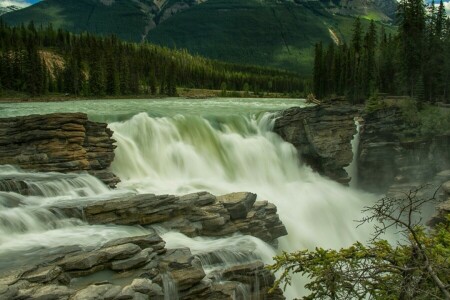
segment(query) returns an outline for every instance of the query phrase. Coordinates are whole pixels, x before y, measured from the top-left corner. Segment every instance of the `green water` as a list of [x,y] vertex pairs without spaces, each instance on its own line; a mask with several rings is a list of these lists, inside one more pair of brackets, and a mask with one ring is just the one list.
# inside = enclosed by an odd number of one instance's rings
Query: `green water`
[[0,117],[7,117],[60,112],[82,112],[87,113],[90,119],[94,121],[111,122],[124,121],[139,113],[144,112],[153,117],[181,115],[188,116],[229,115],[246,114],[281,110],[294,106],[305,106],[305,101],[301,99],[259,98],[219,98],[197,99],[173,98],[166,98],[164,99],[142,99],[98,100],[67,101],[63,102],[36,102],[14,103],[0,103]]

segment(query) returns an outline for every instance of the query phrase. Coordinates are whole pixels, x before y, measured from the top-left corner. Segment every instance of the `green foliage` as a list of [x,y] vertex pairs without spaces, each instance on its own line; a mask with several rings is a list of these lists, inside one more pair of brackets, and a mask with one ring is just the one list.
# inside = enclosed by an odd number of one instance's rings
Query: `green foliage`
[[377,94],[373,94],[368,100],[365,105],[365,110],[367,113],[371,113],[382,109],[386,107],[386,104],[381,100]]
[[[364,211],[370,215],[362,220],[362,223],[376,221],[374,239],[367,245],[357,242],[350,247],[337,250],[317,248],[313,251],[305,250],[292,253],[283,253],[275,258],[275,263],[269,267],[274,272],[281,272],[281,275],[273,287],[285,286],[291,283],[291,273],[300,273],[311,281],[305,286],[311,293],[302,299],[440,299],[450,299],[450,217],[446,223],[440,224],[433,230],[429,232],[416,220],[423,206],[435,203],[434,195],[429,197],[419,196],[425,189],[419,188],[409,192],[402,199],[384,198]],[[395,246],[378,237],[391,228],[401,235],[402,243]]]
[[417,101],[411,98],[401,100],[397,105],[401,109],[403,120],[406,124],[412,127],[415,127],[420,126],[420,120],[419,113],[417,105]]
[[58,93],[67,93],[77,96],[90,96],[151,94],[156,95],[158,86],[160,95],[177,96],[177,87],[212,89],[220,89],[222,82],[226,82],[229,90],[248,90],[252,86],[262,92],[279,92],[288,93],[296,91],[303,91],[307,80],[294,73],[284,71],[252,66],[243,66],[215,61],[191,55],[185,51],[167,49],[148,44],[138,44],[122,42],[115,37],[96,37],[88,34],[74,35],[62,30],[55,31],[52,26],[37,29],[33,26],[9,27],[0,20],[0,85],[1,89],[23,92],[27,92],[32,96],[42,95],[49,92]]
[[419,110],[423,108],[426,102],[434,103],[440,101],[450,103],[450,63],[448,57],[450,46],[450,20],[446,15],[442,2],[437,10],[430,4],[427,9],[423,0],[402,0],[399,4],[399,26],[396,35],[389,34],[383,26],[380,30],[373,21],[364,34],[359,18],[354,22],[352,40],[351,45],[341,44],[331,53],[324,54],[325,50],[319,51],[316,46],[314,77],[314,91],[320,97],[328,96],[333,94],[344,95],[353,103],[360,103],[367,98],[376,90],[384,93],[396,95],[407,95],[415,99]]
[[448,109],[436,107],[428,106],[420,112],[419,115],[421,125],[420,129],[422,134],[432,136],[447,133],[450,131],[450,112]]
[[[161,10],[154,6],[152,1],[115,1],[106,7],[97,0],[46,0],[36,5],[4,16],[6,23],[16,26],[34,20],[37,26],[53,23],[56,28],[61,28],[76,33],[88,32],[94,34],[107,36],[113,34],[124,40],[139,42],[143,40],[175,49],[187,49],[192,53],[215,59],[241,64],[253,64],[286,69],[306,75],[310,75],[312,70],[314,43],[321,41],[331,41],[329,29],[333,30],[340,40],[350,40],[352,17],[333,14],[325,9],[326,3],[309,1],[237,0],[214,0],[204,1],[199,5],[193,5],[193,0],[162,1]],[[171,7],[175,2],[188,4],[189,8],[178,13],[171,12]],[[153,22],[157,26],[146,33]],[[149,4],[149,10],[142,9]],[[364,13],[372,13],[366,8]],[[362,20],[363,25],[368,20]]]

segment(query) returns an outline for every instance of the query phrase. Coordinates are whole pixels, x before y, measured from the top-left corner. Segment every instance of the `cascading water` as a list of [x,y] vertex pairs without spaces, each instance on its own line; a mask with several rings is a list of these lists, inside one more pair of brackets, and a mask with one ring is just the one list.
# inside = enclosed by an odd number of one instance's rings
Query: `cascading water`
[[[113,191],[88,174],[73,175],[30,173],[7,167],[0,168],[0,178],[14,179],[27,189],[27,197],[14,193],[14,180],[9,182],[10,192],[0,192],[0,269],[26,262],[15,259],[21,253],[38,255],[37,249],[77,244],[83,247],[95,246],[113,238],[145,234],[145,229],[125,226],[92,226],[80,221],[65,218],[49,208],[73,201],[94,201],[116,197],[129,193],[181,194],[205,190],[217,195],[240,191],[256,192],[260,200],[268,200],[277,206],[279,215],[289,232],[288,236],[280,239],[279,250],[291,251],[319,246],[336,248],[367,239],[369,228],[356,229],[353,220],[360,218],[360,209],[375,199],[375,196],[345,187],[324,178],[299,162],[297,150],[271,131],[275,114],[255,112],[280,110],[295,105],[303,105],[302,101],[283,99],[210,99],[203,100],[167,99],[147,101],[140,100],[96,101],[82,102],[46,104],[33,103],[19,104],[1,104],[1,116],[9,116],[56,111],[83,111],[89,113],[92,120],[121,121],[110,124],[117,142],[116,157],[111,169],[123,180],[118,190]],[[188,247],[200,258],[207,273],[220,272],[221,267],[253,261],[257,257],[268,264],[276,253],[275,249],[258,239],[247,236],[235,236],[217,239],[189,238],[174,232],[161,232],[168,248]],[[303,284],[296,284],[286,295],[289,300],[303,294]],[[167,290],[173,290],[168,279]],[[247,293],[243,286],[242,293]]]
[[[112,191],[103,184],[96,178],[87,174],[70,175],[55,173],[42,173],[26,172],[10,166],[0,166],[0,182],[10,182],[10,184],[1,186],[7,192],[0,192],[0,256],[0,269],[4,268],[7,263],[12,265],[10,255],[17,251],[25,251],[42,247],[56,247],[66,245],[72,245],[75,241],[84,246],[92,246],[116,237],[120,237],[144,232],[137,228],[101,226],[90,226],[77,219],[69,219],[56,211],[52,206],[61,206],[66,202],[76,201],[78,203],[85,201],[95,201],[101,199],[105,199],[129,193],[129,191]],[[21,189],[25,188],[28,196],[23,196],[8,190],[8,188],[14,191],[16,187],[13,182],[20,182]]]
[[[289,233],[287,237],[280,239],[280,250],[291,251],[319,246],[336,248],[348,245],[357,240],[366,241],[368,234],[368,228],[355,229],[354,220],[359,219],[362,207],[374,200],[374,196],[353,190],[321,177],[309,168],[299,164],[296,149],[271,131],[274,121],[273,114],[268,113],[250,116],[212,117],[206,118],[198,116],[151,117],[144,113],[140,113],[127,122],[111,124],[118,147],[112,169],[123,181],[122,186],[130,186],[142,192],[183,194],[190,192],[205,190],[217,195],[239,191],[249,191],[257,193],[260,199],[267,199],[277,206],[279,214]],[[302,287],[297,285],[295,294],[301,294]]]
[[357,167],[358,169],[357,160],[358,153],[360,138],[360,132],[361,126],[360,122],[357,117],[355,119],[356,133],[353,137],[351,144],[352,145],[353,159],[350,165],[346,168],[345,169],[349,175],[351,179],[349,186],[356,189],[358,185],[358,174]]

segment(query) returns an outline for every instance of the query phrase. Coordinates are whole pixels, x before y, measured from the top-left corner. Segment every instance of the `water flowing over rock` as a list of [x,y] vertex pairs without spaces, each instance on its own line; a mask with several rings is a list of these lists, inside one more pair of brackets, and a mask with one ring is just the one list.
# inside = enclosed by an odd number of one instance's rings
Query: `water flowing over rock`
[[430,181],[437,173],[450,168],[450,134],[439,136],[419,136],[411,131],[412,127],[405,122],[401,110],[396,107],[390,107],[364,115],[364,123],[361,129],[358,157],[358,182],[360,187],[368,191],[385,192],[390,188],[397,189],[404,186],[403,190]]
[[350,164],[353,158],[351,142],[356,131],[354,119],[358,114],[358,110],[350,105],[335,104],[327,105],[329,104],[303,108],[295,107],[283,111],[275,123],[274,131],[280,135],[285,141],[289,142],[295,146],[302,160],[321,174],[339,182],[346,184],[350,181],[347,172],[343,169]]
[[[0,298],[5,299],[111,299],[244,299],[250,294],[252,299],[285,299],[280,289],[269,295],[268,291],[274,283],[275,278],[259,260],[224,268],[208,275],[198,257],[194,256],[188,248],[166,249],[164,240],[153,231],[147,235],[113,240],[94,249],[84,249],[69,247],[63,248],[57,256],[41,257],[41,261],[35,264],[0,271]],[[102,274],[102,280],[95,279],[97,274]]]
[[92,224],[143,225],[143,226],[157,224],[167,229],[176,230],[190,237],[200,236],[215,237],[230,235],[238,232],[254,236],[269,243],[273,242],[279,237],[287,235],[287,231],[276,213],[277,209],[274,205],[265,201],[256,201],[256,195],[251,193],[237,193],[216,197],[206,192],[200,192],[183,196],[144,194],[127,197],[96,202],[91,204],[61,207],[54,209],[63,211],[66,215],[81,218]]
[[[113,132],[107,128],[107,124],[88,121],[87,114],[79,113],[55,113],[44,115],[34,115],[0,119],[0,164],[6,164],[18,166],[23,169],[45,172],[75,172],[86,171],[95,176],[111,187],[115,186],[119,181],[117,177],[107,170],[114,158],[115,141],[111,137]],[[18,186],[24,185],[19,181]],[[9,179],[11,185],[13,179]]]

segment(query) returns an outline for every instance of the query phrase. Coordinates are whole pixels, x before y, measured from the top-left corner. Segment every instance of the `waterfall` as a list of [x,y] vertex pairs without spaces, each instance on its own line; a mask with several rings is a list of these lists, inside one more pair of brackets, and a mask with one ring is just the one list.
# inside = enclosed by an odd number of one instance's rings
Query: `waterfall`
[[350,187],[355,188],[357,188],[358,184],[358,167],[357,163],[358,159],[358,155],[360,139],[360,131],[361,125],[359,119],[360,118],[355,118],[356,133],[355,134],[351,142],[352,148],[353,158],[351,164],[346,168],[345,169],[349,175],[351,179],[350,183]]
[[[337,248],[345,246],[357,241],[366,242],[370,229],[362,227],[356,229],[355,220],[360,218],[361,209],[376,199],[372,195],[348,188],[320,176],[305,166],[300,166],[296,149],[271,131],[274,122],[273,115],[269,113],[250,116],[210,117],[192,116],[152,117],[142,113],[125,122],[111,124],[118,147],[112,169],[122,180],[121,186],[134,188],[141,192],[181,194],[205,190],[217,195],[239,191],[248,191],[257,193],[260,200],[269,200],[277,206],[280,217],[287,228],[289,235],[280,239],[280,250],[293,251],[306,248],[313,249],[317,246]],[[298,285],[293,295],[301,294],[302,286]]]
[[[274,113],[253,113],[257,111],[275,111],[304,103],[287,99],[207,99],[203,100],[171,99],[158,101],[128,100],[111,102],[103,101],[75,102],[69,106],[65,103],[45,104],[28,103],[20,104],[20,113],[25,114],[64,110],[85,111],[99,120],[115,121],[109,125],[117,142],[116,157],[110,169],[123,180],[117,190],[111,190],[98,180],[88,174],[36,173],[20,170],[10,166],[0,166],[0,269],[39,259],[41,254],[51,248],[76,244],[82,247],[96,247],[111,239],[148,233],[147,229],[128,226],[89,225],[79,220],[69,219],[56,212],[51,207],[113,198],[134,193],[177,194],[204,191],[217,195],[241,191],[258,193],[258,200],[268,200],[276,205],[281,219],[287,228],[289,235],[280,239],[278,250],[256,238],[248,236],[234,236],[219,238],[189,238],[177,232],[160,232],[168,248],[188,247],[200,260],[208,276],[219,276],[223,268],[260,259],[267,264],[272,263],[272,257],[279,251],[292,251],[314,247],[337,248],[347,246],[357,240],[364,242],[370,235],[370,228],[361,227],[357,229],[353,220],[359,219],[362,207],[374,201],[376,196],[346,187],[322,177],[300,162],[296,149],[273,132]],[[291,300],[304,294],[302,282],[295,281],[285,296]],[[17,105],[2,104],[3,114],[15,116],[18,112]],[[168,277],[166,282],[170,297],[178,297]],[[249,290],[243,285],[236,297],[246,298]],[[352,145],[357,148],[357,134]]]
[[[110,239],[137,234],[145,234],[145,230],[130,227],[90,226],[80,220],[67,218],[50,207],[55,206],[61,206],[65,203],[102,200],[127,194],[131,191],[112,191],[96,178],[88,174],[39,173],[24,171],[11,166],[0,166],[0,194],[0,254],[4,255],[0,258],[0,269],[8,263],[8,258],[17,251],[25,251],[42,247],[54,247],[77,244],[84,246],[98,245]],[[26,189],[27,197],[13,192],[18,189],[16,182],[20,182],[20,189]]]

